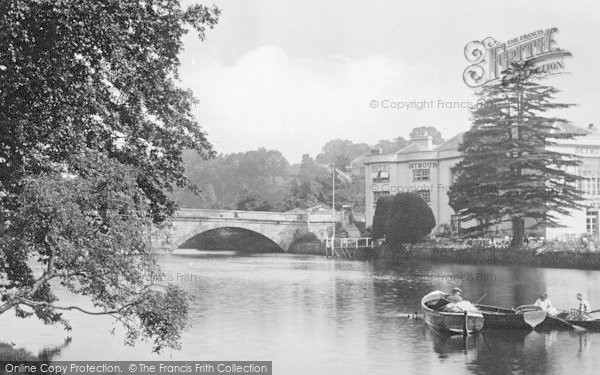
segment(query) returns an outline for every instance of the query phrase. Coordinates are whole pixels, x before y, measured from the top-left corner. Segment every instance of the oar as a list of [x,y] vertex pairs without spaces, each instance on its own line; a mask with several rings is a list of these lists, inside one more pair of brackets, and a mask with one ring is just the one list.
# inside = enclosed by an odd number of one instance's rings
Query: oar
[[572,329],[580,331],[587,331],[587,329],[578,325],[574,324],[571,323],[566,320],[561,318],[557,316],[551,315],[547,315],[554,319],[568,326]]
[[480,302],[486,297],[487,293],[486,291],[475,303],[475,305],[479,304],[479,302]]

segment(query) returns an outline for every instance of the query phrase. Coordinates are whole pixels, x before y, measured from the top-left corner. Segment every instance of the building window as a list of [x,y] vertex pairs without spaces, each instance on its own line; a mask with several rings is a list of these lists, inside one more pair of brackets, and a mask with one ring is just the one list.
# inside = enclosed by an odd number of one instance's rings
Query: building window
[[454,233],[458,233],[460,230],[461,223],[459,217],[459,215],[451,215],[451,231]]
[[430,169],[413,169],[413,181],[429,181],[430,179]]
[[588,209],[586,215],[586,227],[587,233],[588,233],[594,236],[598,236],[599,234],[598,217],[598,210],[594,209]]
[[593,196],[600,196],[600,158],[594,157],[581,157],[582,164],[577,168],[577,174],[583,178],[579,180],[577,184],[578,189],[582,191],[584,195]]
[[578,181],[578,189],[582,191],[584,195],[596,196],[600,195],[600,177],[585,177]]
[[417,190],[416,193],[418,194],[429,204],[431,200],[431,191],[427,189],[423,189],[425,190]]
[[388,171],[374,171],[372,176],[373,178],[373,182],[386,182],[390,180],[390,172]]
[[388,191],[376,191],[378,192],[374,192],[373,206],[375,209],[376,205],[376,204],[379,198],[386,196],[387,196],[391,193]]

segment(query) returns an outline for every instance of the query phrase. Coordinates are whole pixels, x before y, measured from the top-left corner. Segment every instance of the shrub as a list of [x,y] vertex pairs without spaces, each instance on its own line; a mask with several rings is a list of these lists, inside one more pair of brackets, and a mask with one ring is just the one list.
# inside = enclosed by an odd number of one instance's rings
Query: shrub
[[432,210],[420,195],[415,193],[399,193],[393,197],[392,203],[390,207],[388,224],[386,230],[386,242],[393,247],[407,243],[413,244],[424,238],[435,226],[435,219]]
[[387,231],[387,227],[389,222],[390,216],[390,210],[394,197],[395,196],[385,196],[378,199],[376,203],[375,213],[374,215],[371,234],[371,237],[376,239],[384,237]]

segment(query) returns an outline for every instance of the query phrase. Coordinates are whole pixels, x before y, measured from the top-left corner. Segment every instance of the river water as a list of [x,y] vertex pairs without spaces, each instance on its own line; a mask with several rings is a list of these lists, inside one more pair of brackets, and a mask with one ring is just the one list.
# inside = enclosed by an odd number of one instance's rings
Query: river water
[[[443,336],[424,326],[422,321],[409,318],[405,315],[419,310],[420,297],[434,289],[448,290],[459,285],[468,299],[475,301],[487,292],[482,303],[512,307],[533,302],[540,291],[546,290],[556,307],[569,308],[576,306],[575,293],[581,292],[588,296],[593,308],[600,308],[600,272],[511,266],[445,265],[418,262],[392,265],[381,261],[356,261],[277,253],[258,254],[178,250],[175,254],[158,256],[165,276],[195,296],[191,311],[192,328],[183,335],[181,350],[152,354],[146,342],[132,347],[124,346],[122,332],[108,333],[113,326],[109,317],[90,317],[77,312],[66,312],[74,331],[67,333],[59,328],[46,326],[34,320],[20,320],[8,313],[0,316],[0,341],[24,349],[34,355],[43,355],[60,360],[272,360],[274,374],[434,374],[507,374],[597,374],[600,368],[600,333],[495,331],[491,330],[468,338]],[[61,293],[64,304],[83,303],[80,299]]]

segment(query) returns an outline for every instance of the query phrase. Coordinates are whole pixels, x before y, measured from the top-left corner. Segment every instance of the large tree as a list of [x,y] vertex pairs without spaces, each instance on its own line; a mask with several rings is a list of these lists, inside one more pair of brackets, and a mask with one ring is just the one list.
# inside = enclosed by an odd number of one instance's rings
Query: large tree
[[399,193],[394,196],[389,209],[389,214],[388,223],[386,227],[386,244],[394,248],[407,243],[413,244],[419,241],[429,234],[436,224],[432,210],[423,198],[417,193],[408,192],[406,193]]
[[513,246],[522,246],[525,218],[535,219],[540,226],[558,226],[557,214],[568,215],[570,209],[578,208],[581,197],[575,186],[576,178],[571,169],[579,163],[574,156],[552,151],[551,146],[561,139],[571,139],[578,134],[571,131],[567,121],[552,114],[555,110],[570,107],[566,104],[553,102],[558,89],[540,84],[536,78],[536,72],[531,62],[514,63],[505,71],[503,80],[497,84],[484,86],[477,94],[481,104],[472,113],[472,128],[465,134],[459,150],[465,157],[456,167],[457,179],[449,193],[451,204],[463,221],[478,222],[466,230],[472,233],[482,233],[488,226],[508,221],[512,222]]
[[[61,314],[62,310],[77,310],[93,314],[110,314],[127,328],[127,342],[132,343],[139,338],[154,339],[154,350],[179,346],[179,336],[187,321],[187,297],[181,290],[169,285],[154,285],[150,276],[160,271],[150,252],[150,227],[163,222],[177,207],[168,194],[175,186],[188,187],[181,156],[182,149],[194,149],[206,159],[214,154],[203,131],[192,116],[193,96],[178,86],[178,68],[183,36],[191,25],[202,40],[206,29],[216,25],[220,10],[197,5],[182,10],[178,1],[92,0],[66,1],[44,0],[5,0],[0,4],[0,314],[12,310],[20,317],[35,315],[46,323],[68,324]],[[60,304],[53,291],[58,284],[73,293],[88,296],[94,304],[94,310]]]

